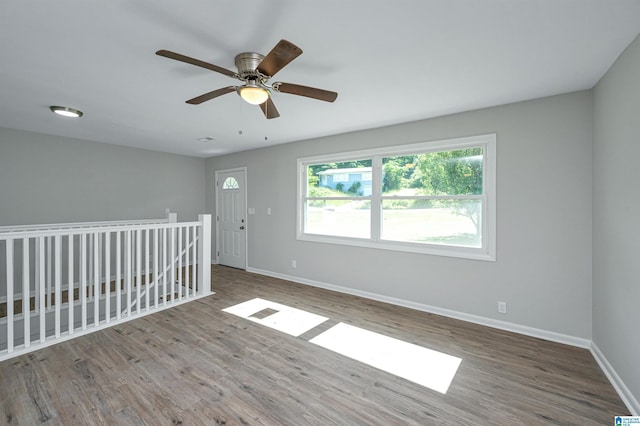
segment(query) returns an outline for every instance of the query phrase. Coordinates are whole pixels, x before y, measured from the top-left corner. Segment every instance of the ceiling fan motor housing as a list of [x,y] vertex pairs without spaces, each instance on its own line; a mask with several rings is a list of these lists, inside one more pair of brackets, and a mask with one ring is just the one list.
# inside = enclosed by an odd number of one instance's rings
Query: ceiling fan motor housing
[[235,58],[235,64],[238,70],[239,77],[243,80],[255,80],[259,77],[256,70],[257,68],[264,58],[264,56],[258,53],[252,52],[246,52],[238,54]]

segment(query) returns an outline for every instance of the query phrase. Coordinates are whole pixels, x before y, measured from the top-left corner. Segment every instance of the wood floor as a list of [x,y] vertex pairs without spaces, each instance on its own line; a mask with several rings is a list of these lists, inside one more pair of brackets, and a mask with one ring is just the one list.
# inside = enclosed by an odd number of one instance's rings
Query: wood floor
[[[457,425],[612,424],[612,417],[629,413],[588,351],[351,296],[331,292],[219,266],[213,266],[212,279],[215,295],[0,363],[0,424],[38,424],[209,425],[263,424],[270,425]],[[460,367],[447,393],[442,394],[308,343],[310,339],[340,321],[461,358]],[[256,297],[266,299],[330,318],[326,323],[296,338],[220,310]]]

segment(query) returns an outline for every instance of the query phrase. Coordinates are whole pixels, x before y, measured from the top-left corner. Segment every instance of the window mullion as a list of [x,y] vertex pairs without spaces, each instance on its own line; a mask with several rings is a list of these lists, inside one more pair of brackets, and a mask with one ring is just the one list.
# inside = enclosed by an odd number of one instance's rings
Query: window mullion
[[371,210],[370,208],[371,216],[371,237],[372,241],[380,241],[382,232],[382,156],[377,155],[372,158],[372,187]]

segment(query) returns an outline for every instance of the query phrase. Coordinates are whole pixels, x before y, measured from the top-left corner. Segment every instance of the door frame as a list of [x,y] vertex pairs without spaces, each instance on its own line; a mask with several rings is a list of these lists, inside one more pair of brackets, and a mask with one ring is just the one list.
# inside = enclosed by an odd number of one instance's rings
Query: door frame
[[247,206],[247,166],[242,166],[240,167],[232,168],[230,169],[216,170],[214,178],[215,182],[215,229],[216,233],[215,244],[215,264],[219,264],[220,233],[219,230],[219,219],[220,215],[219,210],[219,197],[221,190],[219,183],[219,174],[233,172],[239,172],[243,174],[244,180],[244,186],[242,189],[242,196],[244,200],[245,231],[244,235],[245,241],[244,247],[245,249],[244,257],[245,259],[244,270],[246,270],[248,266],[248,233],[250,229],[248,221]]

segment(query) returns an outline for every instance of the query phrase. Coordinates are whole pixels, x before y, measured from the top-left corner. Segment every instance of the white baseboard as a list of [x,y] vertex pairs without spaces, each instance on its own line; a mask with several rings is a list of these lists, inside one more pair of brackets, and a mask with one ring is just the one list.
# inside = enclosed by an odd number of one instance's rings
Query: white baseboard
[[[633,416],[640,416],[640,402],[634,396],[622,380],[595,343],[593,341],[590,346],[590,350],[596,361],[615,389]],[[621,415],[623,413],[616,413]]]

